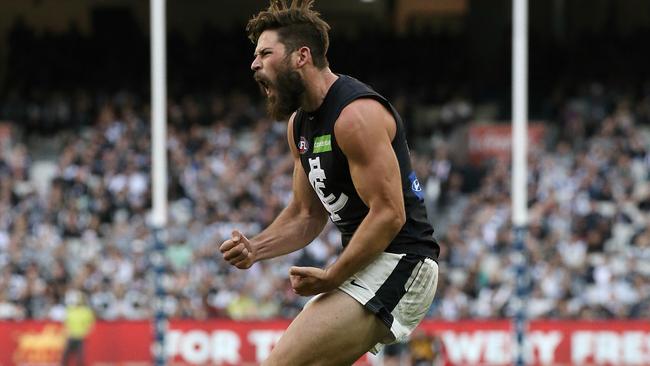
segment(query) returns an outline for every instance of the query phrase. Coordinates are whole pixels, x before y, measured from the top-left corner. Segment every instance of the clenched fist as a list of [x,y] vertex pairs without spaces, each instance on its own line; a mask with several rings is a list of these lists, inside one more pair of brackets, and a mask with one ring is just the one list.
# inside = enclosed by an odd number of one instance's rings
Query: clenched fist
[[222,243],[219,249],[225,260],[235,267],[242,269],[249,269],[255,261],[255,251],[247,238],[242,233],[237,230],[233,230],[232,233],[231,238]]
[[337,288],[340,283],[333,279],[330,272],[319,268],[309,267],[298,267],[294,266],[290,268],[289,275],[292,288],[296,294],[304,296],[310,296],[331,291]]

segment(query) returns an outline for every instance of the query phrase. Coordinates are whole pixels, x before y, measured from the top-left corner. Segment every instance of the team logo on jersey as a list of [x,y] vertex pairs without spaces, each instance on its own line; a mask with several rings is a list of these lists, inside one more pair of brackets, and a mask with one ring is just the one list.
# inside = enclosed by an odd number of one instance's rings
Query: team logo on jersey
[[330,217],[333,222],[341,221],[341,217],[336,213],[344,208],[348,200],[348,196],[343,193],[337,198],[334,194],[325,195],[323,191],[326,188],[325,183],[326,178],[325,171],[321,168],[320,157],[315,157],[317,158],[308,160],[310,168],[308,176],[309,180],[317,195],[326,209],[330,213]]
[[421,185],[415,173],[416,172],[411,172],[409,176],[408,177],[411,183],[411,188],[412,192],[416,195],[419,200],[421,201],[424,199]]
[[314,143],[314,148],[313,153],[315,154],[317,153],[328,152],[332,150],[331,143],[331,135],[327,135],[319,136],[315,138]]
[[306,153],[309,149],[309,144],[305,137],[302,137],[301,135],[300,140],[298,145],[299,153],[302,154]]

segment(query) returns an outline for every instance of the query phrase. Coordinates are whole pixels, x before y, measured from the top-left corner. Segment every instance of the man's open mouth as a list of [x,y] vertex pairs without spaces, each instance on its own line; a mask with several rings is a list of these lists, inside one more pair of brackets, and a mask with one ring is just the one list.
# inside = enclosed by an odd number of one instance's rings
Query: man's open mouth
[[271,88],[269,83],[267,81],[260,79],[258,79],[258,82],[261,88],[263,89],[267,96],[269,96],[271,92]]

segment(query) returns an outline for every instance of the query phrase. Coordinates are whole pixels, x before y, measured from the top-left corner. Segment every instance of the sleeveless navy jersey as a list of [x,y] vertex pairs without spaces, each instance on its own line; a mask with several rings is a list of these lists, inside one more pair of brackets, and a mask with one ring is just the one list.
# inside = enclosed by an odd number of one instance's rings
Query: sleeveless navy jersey
[[401,118],[389,102],[382,96],[363,83],[349,76],[340,75],[327,92],[322,104],[316,111],[308,112],[299,109],[294,117],[293,128],[294,142],[300,155],[301,163],[308,177],[310,183],[328,212],[331,220],[341,232],[343,247],[347,244],[369,210],[357,193],[350,174],[347,159],[338,145],[334,131],[334,125],[344,107],[359,98],[370,98],[376,100],[392,113],[397,127],[392,146],[399,164],[406,215],[406,223],[385,251],[393,253],[409,253],[427,256],[434,259],[438,258],[439,246],[433,237],[433,229],[428,221],[424,205],[422,188],[411,166],[405,131]]

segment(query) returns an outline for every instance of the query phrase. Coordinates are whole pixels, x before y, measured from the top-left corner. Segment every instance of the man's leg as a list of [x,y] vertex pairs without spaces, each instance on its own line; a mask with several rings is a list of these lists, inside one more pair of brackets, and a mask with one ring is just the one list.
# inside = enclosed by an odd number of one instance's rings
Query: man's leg
[[320,296],[309,304],[293,321],[272,351],[269,357],[262,365],[267,366],[321,366],[330,365],[335,366],[350,365],[376,344],[391,337],[389,330],[383,322],[376,316],[351,297],[338,290]]

